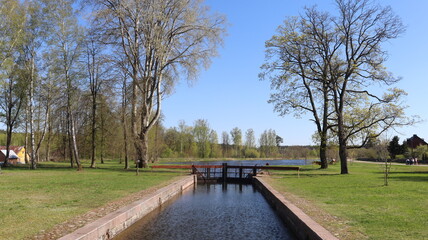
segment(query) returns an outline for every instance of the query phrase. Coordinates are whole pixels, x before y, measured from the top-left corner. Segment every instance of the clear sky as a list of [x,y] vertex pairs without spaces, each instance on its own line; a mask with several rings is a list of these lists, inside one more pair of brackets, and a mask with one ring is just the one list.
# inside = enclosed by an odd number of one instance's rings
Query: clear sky
[[[209,0],[205,2],[212,10],[226,15],[229,23],[228,32],[224,45],[219,51],[220,56],[213,59],[212,66],[200,74],[198,80],[190,86],[184,81],[177,86],[175,92],[163,101],[164,126],[169,127],[178,126],[178,120],[184,120],[188,126],[193,124],[196,119],[206,119],[209,123],[211,128],[217,131],[221,143],[221,134],[224,130],[228,132],[235,127],[239,127],[243,133],[250,128],[254,129],[257,139],[265,129],[274,129],[278,135],[284,139],[284,145],[306,145],[313,144],[311,137],[315,130],[315,125],[309,120],[309,116],[296,119],[292,114],[281,118],[273,110],[273,105],[267,103],[270,92],[270,86],[268,81],[260,81],[258,77],[260,67],[264,62],[264,43],[274,35],[277,27],[282,23],[286,16],[295,16],[303,12],[303,7],[317,5],[324,10],[334,11],[334,5],[332,0]],[[389,59],[385,66],[394,74],[403,78],[397,87],[404,89],[408,94],[405,103],[408,107],[407,115],[418,115],[424,121],[412,127],[401,128],[398,132],[388,132],[387,138],[398,135],[401,141],[415,134],[428,140],[428,74],[426,74],[428,67],[428,0],[384,0],[379,2],[383,5],[389,4],[402,19],[407,28],[404,35],[385,44],[384,48],[389,51]]]

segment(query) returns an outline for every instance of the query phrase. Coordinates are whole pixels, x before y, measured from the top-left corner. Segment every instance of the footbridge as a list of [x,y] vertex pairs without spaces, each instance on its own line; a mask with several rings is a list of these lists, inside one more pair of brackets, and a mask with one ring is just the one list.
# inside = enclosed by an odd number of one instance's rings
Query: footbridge
[[226,163],[219,165],[180,165],[182,164],[174,165],[154,165],[150,168],[159,169],[189,169],[192,174],[196,174],[198,176],[198,180],[206,181],[225,182],[251,182],[252,178],[262,171],[277,170],[283,171],[287,171],[292,170],[297,171],[297,176],[299,176],[300,171],[300,167],[294,166],[260,166],[256,165],[252,166],[246,165],[247,166],[239,165],[229,165]]

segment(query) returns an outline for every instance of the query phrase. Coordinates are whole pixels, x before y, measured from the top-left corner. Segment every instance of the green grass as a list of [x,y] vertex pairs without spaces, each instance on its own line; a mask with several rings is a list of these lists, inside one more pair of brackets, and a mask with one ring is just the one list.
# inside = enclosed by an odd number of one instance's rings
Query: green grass
[[31,237],[43,230],[48,230],[54,226],[67,220],[125,196],[163,183],[180,174],[176,172],[142,170],[137,177],[134,170],[124,171],[122,166],[112,161],[102,164],[98,164],[96,169],[85,168],[80,172],[69,168],[67,163],[42,163],[37,170],[30,170],[25,166],[9,168],[3,168],[0,177],[0,197],[1,201],[0,220],[0,238],[7,236],[7,239],[21,239]]
[[[339,163],[326,170],[321,170],[314,166],[307,166],[301,171],[300,178],[291,173],[282,174],[277,172],[270,181],[275,188],[284,193],[288,192],[307,200],[320,209],[336,217],[341,220],[330,222],[319,222],[327,227],[337,224],[332,228],[341,229],[336,225],[345,223],[348,231],[360,232],[369,239],[428,239],[428,229],[425,224],[428,214],[428,166],[404,166],[392,165],[389,181],[389,186],[384,186],[384,178],[382,166],[363,163],[354,163],[349,166],[350,174],[346,175],[340,175]],[[352,233],[348,239],[352,239]]]

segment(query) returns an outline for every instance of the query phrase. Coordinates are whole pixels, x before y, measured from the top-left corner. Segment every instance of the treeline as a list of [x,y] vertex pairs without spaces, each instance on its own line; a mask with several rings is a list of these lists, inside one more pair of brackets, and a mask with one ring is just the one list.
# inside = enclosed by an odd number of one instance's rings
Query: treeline
[[158,155],[153,158],[159,157],[166,158],[188,157],[197,158],[271,158],[282,157],[280,143],[282,143],[282,138],[278,136],[274,130],[271,129],[265,130],[257,139],[253,129],[247,129],[244,133],[240,128],[236,127],[229,131],[223,131],[220,136],[215,130],[211,129],[207,120],[199,119],[194,122],[193,126],[186,125],[185,121],[180,121],[177,127],[166,128],[160,127],[154,137],[158,141],[152,145]]
[[[0,0],[0,120],[4,123],[7,149],[13,142],[13,135],[17,132],[24,133],[24,143],[30,156],[27,160],[35,170],[38,161],[56,159],[68,159],[72,167],[81,168],[80,158],[90,158],[93,168],[98,157],[102,161],[105,156],[123,157],[127,169],[129,160],[136,161],[142,167],[146,167],[153,147],[160,138],[156,135],[162,110],[162,99],[173,92],[174,87],[178,81],[195,79],[201,69],[208,67],[212,56],[216,55],[225,32],[225,19],[222,15],[209,12],[201,1],[173,0],[102,1],[54,0]],[[217,151],[203,148],[200,138],[197,138],[198,152],[204,156],[212,155]],[[3,165],[7,166],[8,154]]]

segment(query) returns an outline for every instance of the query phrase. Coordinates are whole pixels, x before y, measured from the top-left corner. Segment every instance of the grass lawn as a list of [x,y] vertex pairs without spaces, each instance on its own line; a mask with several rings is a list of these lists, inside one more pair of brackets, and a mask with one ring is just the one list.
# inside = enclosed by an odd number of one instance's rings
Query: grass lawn
[[[104,164],[98,164],[96,169],[85,168],[79,172],[74,169],[70,169],[68,163],[41,163],[36,170],[30,170],[25,166],[9,168],[2,168],[0,176],[0,197],[1,201],[0,220],[0,239],[22,239],[31,237],[43,230],[48,230],[55,225],[108,203],[133,193],[170,181],[176,176],[184,174],[175,172],[142,170],[137,177],[135,170],[123,171],[123,165],[110,161]],[[83,166],[90,166],[87,162]]]
[[340,175],[340,164],[332,165],[326,170],[321,170],[316,166],[305,166],[301,172],[298,179],[294,173],[274,173],[269,180],[272,186],[276,188],[318,222],[342,239],[428,239],[428,233],[427,221],[428,215],[428,166],[418,166],[392,165],[389,181],[389,186],[384,186],[383,168],[379,165],[366,163],[349,163],[349,175]]

